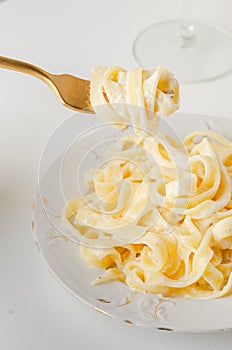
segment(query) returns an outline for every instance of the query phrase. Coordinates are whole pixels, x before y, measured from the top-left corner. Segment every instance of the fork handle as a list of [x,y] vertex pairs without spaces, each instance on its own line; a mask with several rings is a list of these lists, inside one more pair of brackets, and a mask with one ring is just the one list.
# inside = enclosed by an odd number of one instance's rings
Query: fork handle
[[35,77],[40,79],[50,85],[51,74],[36,66],[25,62],[13,59],[6,57],[0,56],[0,68],[3,68],[13,70],[24,73],[29,74]]

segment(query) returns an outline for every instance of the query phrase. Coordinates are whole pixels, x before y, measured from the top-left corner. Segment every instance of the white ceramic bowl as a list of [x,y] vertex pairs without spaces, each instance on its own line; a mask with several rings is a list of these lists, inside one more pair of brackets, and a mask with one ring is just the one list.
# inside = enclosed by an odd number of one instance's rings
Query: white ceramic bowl
[[[80,258],[78,242],[63,227],[60,216],[66,200],[75,197],[78,191],[82,190],[79,185],[82,171],[79,175],[72,170],[81,164],[82,155],[86,153],[86,138],[82,138],[86,129],[97,130],[101,124],[98,119],[88,115],[76,114],[58,127],[48,141],[42,155],[39,174],[39,191],[35,199],[32,220],[33,231],[35,242],[40,252],[54,276],[75,296],[105,314],[120,319],[125,322],[149,328],[168,331],[201,332],[232,330],[232,296],[214,300],[195,300],[180,298],[164,298],[160,295],[156,295],[140,292],[134,292],[127,286],[117,281],[95,286],[91,285],[92,280],[99,275],[99,270],[91,268]],[[166,131],[175,130],[175,134],[182,137],[189,133],[197,130],[210,128],[230,138],[232,134],[232,121],[214,117],[177,113],[161,126]],[[83,166],[83,170],[92,162],[91,167],[96,166],[97,158],[89,156],[87,164]],[[100,134],[96,133],[97,138],[101,135],[102,139],[107,138],[102,130]],[[113,132],[106,130],[108,136]]]

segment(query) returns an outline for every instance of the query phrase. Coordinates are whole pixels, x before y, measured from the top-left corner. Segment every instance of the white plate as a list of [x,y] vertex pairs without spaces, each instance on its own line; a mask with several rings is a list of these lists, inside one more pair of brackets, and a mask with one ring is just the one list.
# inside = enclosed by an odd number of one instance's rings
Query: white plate
[[[165,298],[161,296],[140,292],[133,292],[126,285],[116,281],[96,286],[91,285],[92,280],[99,275],[99,270],[90,268],[80,259],[78,243],[73,242],[73,237],[63,230],[60,218],[60,214],[66,200],[78,195],[76,189],[80,179],[74,177],[79,175],[73,171],[72,166],[80,165],[81,157],[86,154],[85,145],[85,139],[81,133],[90,128],[95,132],[94,137],[99,139],[99,132],[98,127],[103,125],[92,116],[78,114],[67,120],[58,127],[46,144],[41,160],[39,178],[40,191],[34,202],[33,219],[32,225],[36,244],[40,252],[54,276],[74,295],[96,309],[110,316],[121,319],[125,322],[149,328],[171,331],[196,332],[223,331],[232,329],[232,296],[214,300],[195,300],[180,298]],[[202,129],[210,128],[230,138],[232,134],[232,121],[220,118],[177,113],[160,127],[167,131],[175,130],[176,134],[182,137],[188,133]],[[102,141],[106,138],[104,132],[100,131]],[[63,154],[69,157],[67,164]],[[93,156],[92,160],[96,164],[97,158]],[[106,134],[111,132],[106,127]],[[92,162],[90,156],[87,162]],[[82,146],[78,143],[81,138]],[[70,171],[70,177],[66,176]],[[93,135],[92,130],[89,134]]]

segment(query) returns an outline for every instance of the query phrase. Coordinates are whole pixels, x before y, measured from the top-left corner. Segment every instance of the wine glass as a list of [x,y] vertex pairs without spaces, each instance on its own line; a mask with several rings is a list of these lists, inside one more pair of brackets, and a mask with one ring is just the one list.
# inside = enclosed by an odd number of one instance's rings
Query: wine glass
[[146,68],[152,68],[160,64],[167,66],[170,70],[174,72],[181,82],[197,82],[209,80],[225,74],[230,71],[232,64],[232,37],[231,33],[221,27],[205,23],[198,20],[191,19],[191,0],[182,0],[182,20],[172,20],[156,23],[145,29],[136,37],[133,46],[133,54],[138,64]]

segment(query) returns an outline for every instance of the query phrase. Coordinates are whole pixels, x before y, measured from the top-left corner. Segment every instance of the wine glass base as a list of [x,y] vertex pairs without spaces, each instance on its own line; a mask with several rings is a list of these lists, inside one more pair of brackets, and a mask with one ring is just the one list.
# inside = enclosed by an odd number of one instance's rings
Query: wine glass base
[[147,28],[137,36],[133,45],[133,53],[137,63],[143,67],[149,69],[153,68],[160,64],[166,66],[170,71],[174,72],[178,79],[182,82],[200,82],[216,78],[229,72],[232,67],[232,37],[231,33],[220,27],[211,25],[195,20],[191,21],[195,28],[195,33],[193,37],[185,40],[185,47],[181,46],[180,32],[181,24],[181,20],[172,20],[155,24]]

